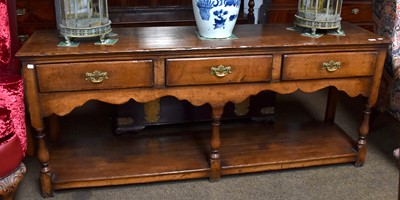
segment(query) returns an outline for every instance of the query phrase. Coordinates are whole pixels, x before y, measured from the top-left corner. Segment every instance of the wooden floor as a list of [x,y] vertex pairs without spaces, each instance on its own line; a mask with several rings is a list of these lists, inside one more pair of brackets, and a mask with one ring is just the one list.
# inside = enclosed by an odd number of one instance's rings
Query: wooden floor
[[[104,180],[108,180],[107,185],[136,183],[209,177],[209,161],[208,156],[210,149],[211,124],[207,123],[168,125],[147,127],[142,131],[131,134],[117,135],[107,131],[79,131],[75,134],[62,135],[60,142],[52,146],[50,164],[55,175],[54,180],[55,189],[100,186],[105,184]],[[357,154],[352,139],[335,124],[319,122],[269,125],[249,120],[245,121],[222,122],[220,155],[222,166],[221,175],[263,171],[347,162],[355,162]]]

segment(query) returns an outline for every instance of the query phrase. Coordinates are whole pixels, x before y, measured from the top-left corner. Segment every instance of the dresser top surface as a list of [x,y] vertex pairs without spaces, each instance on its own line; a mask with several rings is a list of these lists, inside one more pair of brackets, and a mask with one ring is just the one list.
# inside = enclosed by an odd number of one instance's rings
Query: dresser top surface
[[[237,24],[233,32],[237,39],[226,39],[204,40],[199,39],[197,35],[195,26],[146,27],[126,28],[113,28],[112,32],[117,34],[118,43],[111,45],[94,45],[95,39],[82,41],[78,47],[57,47],[58,43],[65,40],[55,30],[39,31],[35,32],[25,44],[21,48],[17,54],[17,57],[32,57],[74,55],[88,55],[99,54],[122,53],[142,53],[157,52],[180,51],[194,51],[198,50],[209,51],[227,49],[272,48],[288,47],[299,48],[304,47],[350,45],[387,45],[390,41],[386,39],[379,40],[380,36],[349,23],[342,22],[342,28],[346,35],[344,36],[324,35],[319,38],[315,38],[303,36],[299,32],[287,30],[292,24]],[[375,38],[375,42],[370,40]]]

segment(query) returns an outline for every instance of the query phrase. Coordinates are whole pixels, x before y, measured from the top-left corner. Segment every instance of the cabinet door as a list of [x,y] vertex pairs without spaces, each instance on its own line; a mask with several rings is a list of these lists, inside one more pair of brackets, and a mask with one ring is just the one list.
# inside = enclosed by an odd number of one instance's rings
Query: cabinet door
[[[263,4],[260,8],[260,12],[259,19],[260,23],[293,23],[295,19],[295,15],[297,11],[297,0],[264,0]],[[343,0],[341,16],[343,21],[350,22],[367,29],[368,30],[373,31],[372,0]]]
[[37,30],[56,29],[56,22],[54,2],[53,0],[34,0],[36,1],[28,0],[16,0],[16,8],[18,31],[19,37],[22,43],[31,35]]

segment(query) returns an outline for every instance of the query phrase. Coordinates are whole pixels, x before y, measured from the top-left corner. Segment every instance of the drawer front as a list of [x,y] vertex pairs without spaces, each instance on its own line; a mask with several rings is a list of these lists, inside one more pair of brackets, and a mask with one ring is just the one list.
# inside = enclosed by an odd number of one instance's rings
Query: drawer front
[[48,30],[57,28],[56,22],[56,18],[54,2],[53,0],[37,0],[33,1],[29,0],[16,0],[16,11],[17,18],[16,16],[18,27],[18,37],[22,45],[28,38],[31,35],[37,30]]
[[373,21],[372,10],[372,3],[369,1],[364,1],[360,2],[344,2],[342,6],[342,9],[341,16],[343,20],[344,21],[356,23],[367,22],[371,22]]
[[19,23],[18,26],[18,37],[21,43],[25,42],[36,30],[49,30],[56,29],[56,24],[48,24],[44,23],[38,24],[40,23],[34,24],[29,24]]
[[153,84],[153,65],[151,60],[142,60],[138,61],[124,61],[102,62],[72,63],[48,64],[37,65],[36,70],[38,79],[39,91],[42,92],[67,91],[83,90],[116,89],[138,87],[151,87]]
[[38,23],[36,24],[45,23],[56,24],[56,18],[54,2],[53,0],[34,0],[36,1],[28,0],[17,0],[16,2],[16,6],[17,22],[20,23]]
[[255,82],[270,81],[272,72],[272,56],[268,55],[262,55],[258,56],[222,57],[200,58],[167,59],[167,73],[166,80],[168,86],[187,85],[214,84],[236,83],[247,82]]
[[[291,54],[285,55],[283,59],[282,80],[291,80],[314,79],[350,77],[365,76],[372,76],[374,73],[374,69],[377,53],[375,52],[345,52],[341,53],[326,53],[304,54]],[[335,62],[340,62],[339,67],[335,71]],[[325,68],[323,64],[327,65]]]

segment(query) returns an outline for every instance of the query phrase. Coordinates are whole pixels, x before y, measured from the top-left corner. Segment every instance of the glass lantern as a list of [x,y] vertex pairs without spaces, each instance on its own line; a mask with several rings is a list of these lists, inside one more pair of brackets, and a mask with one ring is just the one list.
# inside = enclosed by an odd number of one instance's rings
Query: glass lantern
[[295,16],[295,27],[297,26],[303,28],[307,30],[311,30],[311,32],[303,31],[303,35],[314,37],[319,37],[323,35],[316,32],[318,29],[322,29],[327,30],[328,34],[340,35],[344,35],[344,33],[341,29],[341,18],[342,0],[299,0],[297,12]]
[[107,0],[55,0],[56,12],[58,27],[60,33],[65,39],[65,46],[74,46],[80,43],[71,42],[72,38],[77,38],[100,37],[100,43],[106,43],[105,36],[111,32],[111,21],[109,21]]

